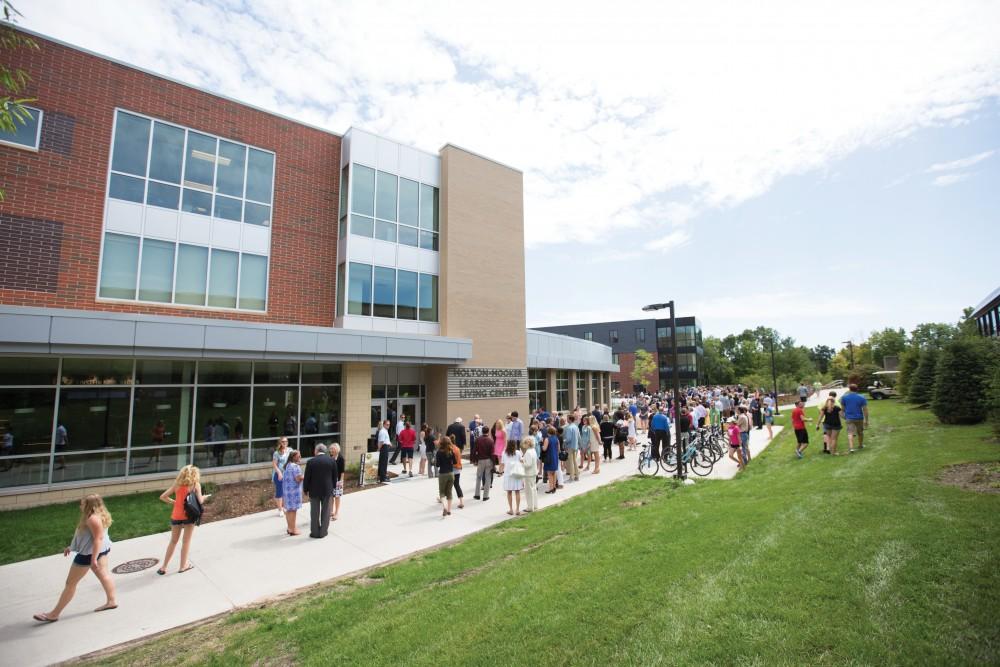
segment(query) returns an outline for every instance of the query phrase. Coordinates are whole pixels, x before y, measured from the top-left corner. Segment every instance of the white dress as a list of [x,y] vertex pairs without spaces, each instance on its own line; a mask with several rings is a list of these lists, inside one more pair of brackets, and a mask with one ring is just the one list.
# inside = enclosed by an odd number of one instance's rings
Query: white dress
[[521,491],[524,487],[524,479],[520,477],[514,477],[511,473],[512,464],[518,461],[522,461],[522,453],[518,450],[512,455],[508,455],[505,451],[502,456],[501,461],[504,468],[503,479],[503,487],[505,491]]

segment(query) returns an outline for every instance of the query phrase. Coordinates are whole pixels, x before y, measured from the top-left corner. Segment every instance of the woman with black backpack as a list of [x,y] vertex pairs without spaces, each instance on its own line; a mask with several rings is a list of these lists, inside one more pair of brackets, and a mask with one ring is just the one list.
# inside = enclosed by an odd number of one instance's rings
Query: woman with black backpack
[[200,469],[193,465],[187,465],[180,470],[173,484],[160,497],[161,501],[172,506],[171,521],[171,537],[161,567],[157,570],[157,574],[164,575],[183,531],[179,574],[194,568],[189,559],[190,548],[194,527],[200,524],[203,503],[211,494],[203,495],[200,483]]

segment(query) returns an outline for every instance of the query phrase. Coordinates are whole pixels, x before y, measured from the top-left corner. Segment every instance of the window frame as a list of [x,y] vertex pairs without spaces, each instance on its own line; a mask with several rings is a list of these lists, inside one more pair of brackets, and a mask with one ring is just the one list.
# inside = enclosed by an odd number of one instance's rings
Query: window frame
[[44,121],[44,110],[30,105],[22,105],[26,108],[38,114],[37,119],[37,125],[35,135],[34,145],[31,146],[1,138],[5,135],[0,134],[0,145],[2,145],[37,153],[40,149],[40,141],[43,119]]
[[[374,172],[373,193],[373,211],[371,215],[355,210],[353,190],[348,192],[346,236],[352,235],[402,246],[426,250],[440,253],[440,187],[396,173],[381,170],[375,165],[352,159],[345,166],[349,167],[347,181],[354,181],[354,167],[359,166]],[[396,179],[396,200],[395,221],[378,215],[379,177],[382,173]],[[417,224],[410,224],[399,219],[402,203],[402,180],[417,183]],[[436,227],[423,227],[421,219],[425,188],[431,188],[431,198],[436,194],[436,204],[432,209],[436,215]],[[350,223],[355,215],[372,221],[373,235],[354,233]],[[378,237],[374,230],[379,222],[396,225],[396,241],[389,241]],[[401,243],[402,232],[401,227],[416,233],[416,244]],[[426,247],[422,242],[425,233],[431,235],[431,247]],[[343,167],[340,178],[343,183]]]

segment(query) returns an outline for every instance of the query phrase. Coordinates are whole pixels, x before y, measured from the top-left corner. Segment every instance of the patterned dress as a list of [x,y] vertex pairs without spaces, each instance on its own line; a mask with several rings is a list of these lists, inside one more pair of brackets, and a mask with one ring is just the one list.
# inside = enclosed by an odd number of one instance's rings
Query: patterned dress
[[288,511],[294,511],[299,509],[302,505],[302,500],[301,481],[296,480],[303,475],[300,465],[293,463],[288,463],[285,468],[283,474],[283,488],[284,508]]

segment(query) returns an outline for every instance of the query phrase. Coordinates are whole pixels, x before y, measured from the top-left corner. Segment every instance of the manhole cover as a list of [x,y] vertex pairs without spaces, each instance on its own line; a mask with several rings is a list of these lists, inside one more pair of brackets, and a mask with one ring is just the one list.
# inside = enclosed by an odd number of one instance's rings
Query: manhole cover
[[158,563],[158,559],[154,558],[143,558],[125,562],[113,568],[112,572],[116,574],[129,574],[145,570],[153,567]]

